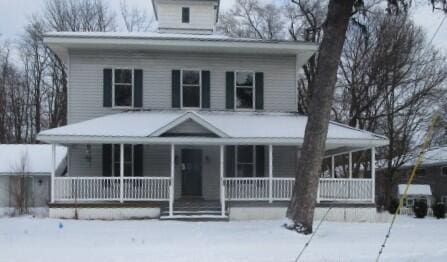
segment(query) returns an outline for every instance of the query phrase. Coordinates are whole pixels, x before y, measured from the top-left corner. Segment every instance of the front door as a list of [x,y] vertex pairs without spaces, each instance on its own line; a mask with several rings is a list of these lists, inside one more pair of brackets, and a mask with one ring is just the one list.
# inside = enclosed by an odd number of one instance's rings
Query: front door
[[181,167],[182,171],[182,196],[202,196],[202,150],[198,149],[183,149],[181,159],[182,159],[182,163]]

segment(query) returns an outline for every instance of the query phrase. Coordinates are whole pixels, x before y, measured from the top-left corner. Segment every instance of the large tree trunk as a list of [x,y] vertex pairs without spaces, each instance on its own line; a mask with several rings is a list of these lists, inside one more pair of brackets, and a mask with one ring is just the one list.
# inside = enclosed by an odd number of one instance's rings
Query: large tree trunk
[[324,153],[329,121],[337,75],[337,71],[348,25],[352,13],[354,0],[330,0],[328,8],[327,18],[323,28],[324,34],[320,47],[316,74],[311,86],[312,95],[309,107],[309,116],[306,128],[302,152],[298,161],[298,166],[293,193],[287,212],[287,217],[294,222],[293,228],[300,232],[307,234],[312,232],[315,205],[319,178],[319,174]]

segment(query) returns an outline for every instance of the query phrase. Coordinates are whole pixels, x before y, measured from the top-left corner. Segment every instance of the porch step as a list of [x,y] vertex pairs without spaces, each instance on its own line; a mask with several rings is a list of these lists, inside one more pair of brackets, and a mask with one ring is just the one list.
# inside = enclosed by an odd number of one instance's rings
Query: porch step
[[226,210],[225,214],[226,215],[222,216],[220,202],[216,201],[192,200],[182,200],[174,202],[173,216],[169,216],[169,205],[163,205],[161,208],[160,220],[171,220],[194,221],[228,221],[228,210]]

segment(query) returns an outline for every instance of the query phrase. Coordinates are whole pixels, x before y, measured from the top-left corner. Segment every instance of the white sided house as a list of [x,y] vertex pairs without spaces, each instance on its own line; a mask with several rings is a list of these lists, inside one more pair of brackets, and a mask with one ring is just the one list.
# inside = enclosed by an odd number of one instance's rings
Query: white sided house
[[[286,207],[291,195],[307,118],[297,113],[297,72],[317,50],[317,45],[304,42],[255,40],[225,37],[214,33],[219,7],[219,0],[154,0],[153,5],[159,24],[159,33],[76,33],[62,32],[48,33],[43,41],[66,62],[69,77],[68,100],[68,126],[43,131],[37,136],[41,142],[68,146],[68,173],[64,176],[52,176],[50,216],[111,219],[140,217],[170,219],[175,218],[240,219],[284,217]],[[326,143],[326,160],[331,164],[320,180],[318,203],[323,207],[329,203],[335,203],[342,209],[356,207],[350,211],[354,216],[359,215],[356,210],[374,210],[375,182],[374,165],[370,165],[360,176],[353,172],[353,155],[361,153],[374,163],[375,147],[386,145],[387,139],[378,135],[331,122]],[[346,166],[346,172],[337,172],[339,166]],[[347,165],[341,164],[340,158],[347,161]]]

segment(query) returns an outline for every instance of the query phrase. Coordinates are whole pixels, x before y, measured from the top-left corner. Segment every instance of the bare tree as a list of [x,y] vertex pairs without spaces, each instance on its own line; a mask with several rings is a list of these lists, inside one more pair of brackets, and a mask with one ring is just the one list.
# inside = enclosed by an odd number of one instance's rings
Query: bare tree
[[252,38],[264,39],[268,40],[275,39],[281,39],[285,37],[284,26],[284,22],[281,10],[282,7],[274,4],[274,2],[265,5],[256,0],[236,0],[236,3],[234,7],[228,11],[222,13],[219,19],[219,23],[217,26],[217,30],[227,35],[235,37]]
[[11,170],[12,175],[10,177],[10,191],[12,198],[12,203],[16,214],[21,215],[28,213],[28,200],[27,179],[29,175],[29,160],[28,155],[25,150],[21,155],[20,160],[13,166]]
[[152,31],[155,21],[153,16],[149,16],[148,12],[135,6],[129,7],[126,0],[122,0],[120,3],[121,15],[124,22],[125,27],[128,32],[143,32]]

